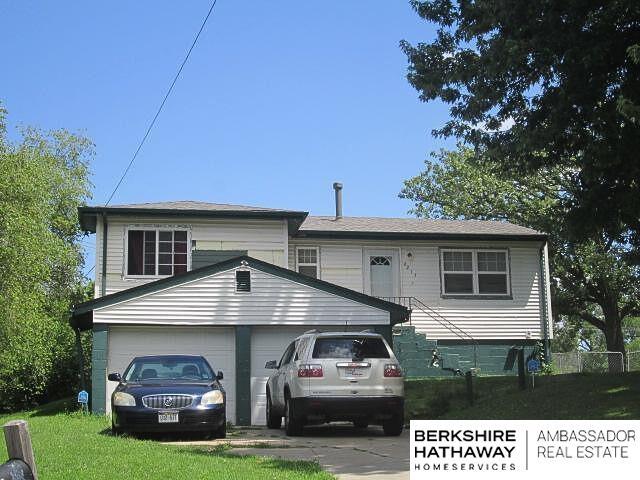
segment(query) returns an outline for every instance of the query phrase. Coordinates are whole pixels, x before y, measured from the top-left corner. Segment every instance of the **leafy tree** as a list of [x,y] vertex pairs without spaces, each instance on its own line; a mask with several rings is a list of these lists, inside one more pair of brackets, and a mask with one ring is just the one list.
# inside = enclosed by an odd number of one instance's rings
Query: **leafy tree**
[[406,181],[400,195],[414,203],[413,213],[421,217],[464,219],[503,220],[549,233],[550,263],[553,309],[556,320],[570,321],[575,318],[604,332],[607,350],[625,352],[624,322],[640,313],[640,271],[629,255],[631,249],[628,244],[618,242],[603,230],[589,238],[578,241],[567,233],[565,202],[576,192],[576,176],[573,169],[554,165],[526,174],[509,176],[498,166],[469,148],[460,147],[458,151],[443,151],[425,162],[425,169],[417,176]]
[[9,409],[28,405],[69,390],[75,379],[67,374],[75,365],[74,333],[67,323],[69,308],[73,300],[84,296],[81,268],[83,261],[79,241],[80,233],[76,208],[89,198],[88,159],[92,151],[92,144],[88,139],[62,130],[44,133],[31,128],[22,129],[19,141],[13,142],[7,137],[6,112],[0,104],[0,346],[0,409]]
[[[438,26],[434,41],[413,45],[405,41],[401,45],[409,60],[408,80],[418,91],[423,102],[439,99],[450,105],[451,120],[433,133],[443,136],[452,136],[483,150],[483,160],[494,162],[504,170],[527,172],[562,167],[562,171],[573,177],[574,194],[559,200],[566,210],[571,234],[584,238],[594,238],[604,230],[608,238],[640,244],[640,162],[637,154],[640,149],[640,3],[636,0],[532,0],[515,2],[500,0],[411,0],[411,4],[419,16]],[[579,248],[599,249],[598,244]]]

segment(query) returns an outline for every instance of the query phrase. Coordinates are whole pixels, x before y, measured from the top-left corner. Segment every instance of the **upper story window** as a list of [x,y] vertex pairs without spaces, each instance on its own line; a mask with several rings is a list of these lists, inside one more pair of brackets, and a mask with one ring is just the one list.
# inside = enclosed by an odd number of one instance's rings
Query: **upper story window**
[[509,281],[508,254],[507,250],[455,249],[448,250],[444,249],[441,252],[442,292],[446,295],[509,295]]
[[153,229],[133,229],[127,230],[127,276],[169,276],[187,272],[188,252],[187,246],[188,238],[187,230],[172,230],[157,228]]
[[317,247],[298,247],[296,251],[297,272],[314,278],[318,278],[318,251]]

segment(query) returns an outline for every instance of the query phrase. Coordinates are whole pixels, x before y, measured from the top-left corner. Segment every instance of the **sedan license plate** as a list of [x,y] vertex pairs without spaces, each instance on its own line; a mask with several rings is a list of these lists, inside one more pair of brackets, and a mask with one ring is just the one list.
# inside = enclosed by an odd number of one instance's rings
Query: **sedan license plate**
[[158,414],[158,423],[178,423],[178,412],[161,412],[159,413]]

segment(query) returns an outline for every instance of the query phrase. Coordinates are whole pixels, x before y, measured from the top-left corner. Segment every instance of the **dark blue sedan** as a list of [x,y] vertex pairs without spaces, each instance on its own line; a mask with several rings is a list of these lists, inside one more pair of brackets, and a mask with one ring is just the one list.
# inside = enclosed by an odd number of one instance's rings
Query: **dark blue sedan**
[[158,355],[135,357],[123,374],[109,373],[108,380],[120,382],[111,396],[112,416],[112,429],[114,433],[125,432],[203,432],[223,439],[226,435],[226,394],[220,382],[223,377],[222,371],[216,374],[204,357],[190,355]]

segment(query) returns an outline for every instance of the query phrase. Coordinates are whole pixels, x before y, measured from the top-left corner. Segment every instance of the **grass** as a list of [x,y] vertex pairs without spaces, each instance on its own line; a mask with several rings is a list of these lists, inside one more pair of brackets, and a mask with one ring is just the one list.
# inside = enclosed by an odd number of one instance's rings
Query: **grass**
[[[71,401],[58,401],[34,411],[0,416],[0,424],[19,417],[28,421],[40,480],[85,479],[104,480],[122,477],[140,479],[174,478],[239,480],[247,478],[328,480],[334,478],[315,462],[291,461],[253,456],[240,457],[229,454],[227,444],[214,447],[164,445],[155,440],[112,436],[109,432],[109,421],[107,417],[64,412],[70,407],[75,407]],[[0,463],[7,458],[4,442],[0,441]]]
[[524,391],[518,389],[517,377],[478,377],[474,379],[475,401],[472,407],[468,403],[464,378],[428,379],[409,379],[406,384],[406,413],[408,419],[597,419],[640,419],[640,371],[619,375],[581,374],[536,376],[535,389]]

